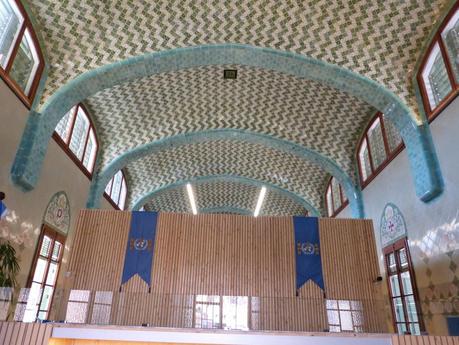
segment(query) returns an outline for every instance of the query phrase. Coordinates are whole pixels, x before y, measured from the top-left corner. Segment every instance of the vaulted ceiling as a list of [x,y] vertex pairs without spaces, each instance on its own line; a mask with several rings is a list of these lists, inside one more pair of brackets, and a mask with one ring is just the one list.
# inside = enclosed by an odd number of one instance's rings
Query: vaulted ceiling
[[[263,0],[211,1],[207,0],[157,1],[115,0],[111,1],[47,0],[29,0],[43,37],[50,68],[41,105],[59,88],[83,73],[108,64],[147,53],[206,44],[239,43],[297,53],[344,67],[371,79],[392,91],[406,103],[416,116],[418,112],[411,81],[414,66],[431,29],[449,0],[415,0],[399,1],[336,0],[292,1]],[[84,101],[95,123],[100,145],[99,171],[127,151],[158,140],[186,133],[218,129],[234,129],[260,133],[300,145],[315,151],[331,160],[357,184],[355,150],[358,139],[365,125],[376,110],[364,101],[320,83],[269,70],[241,65],[218,65],[198,67],[145,77],[100,91]],[[183,187],[164,188],[178,182],[216,175],[231,175],[245,177],[275,186],[306,200],[319,210],[323,210],[323,192],[329,175],[318,166],[294,155],[252,143],[220,140],[190,144],[164,150],[130,163],[125,169],[130,190],[128,202],[131,207],[146,194],[160,190],[147,204],[147,208],[190,211],[183,198]],[[254,200],[248,184],[237,182],[209,182],[196,187],[199,202],[205,209],[246,209]],[[264,214],[294,214],[303,212],[303,206],[270,188]],[[223,80],[223,70],[227,68],[238,69],[237,80]]]

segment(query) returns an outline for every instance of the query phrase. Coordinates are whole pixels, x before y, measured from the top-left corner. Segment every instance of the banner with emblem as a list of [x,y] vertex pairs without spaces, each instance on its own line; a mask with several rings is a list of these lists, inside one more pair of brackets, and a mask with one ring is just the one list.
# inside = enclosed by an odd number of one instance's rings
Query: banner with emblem
[[314,217],[293,217],[295,242],[296,274],[296,287],[298,291],[305,283],[310,280],[314,281],[323,291],[324,287],[320,250],[320,244],[318,218]]
[[121,285],[125,283],[132,277],[137,274],[150,286],[151,280],[151,273],[153,261],[153,256],[157,221],[158,213],[154,212],[137,211],[133,211],[131,215],[131,221],[125,257],[124,266]]

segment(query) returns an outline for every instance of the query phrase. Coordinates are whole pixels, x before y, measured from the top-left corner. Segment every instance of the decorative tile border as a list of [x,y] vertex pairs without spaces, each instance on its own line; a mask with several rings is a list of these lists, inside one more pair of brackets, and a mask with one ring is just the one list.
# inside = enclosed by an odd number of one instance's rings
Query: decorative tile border
[[[405,143],[414,177],[417,195],[424,201],[428,201],[439,195],[443,189],[443,180],[428,125],[419,123],[404,103],[392,92],[372,80],[340,67],[311,58],[292,53],[237,44],[226,44],[175,49],[132,58],[95,69],[79,76],[62,87],[48,99],[40,114],[31,111],[11,172],[12,181],[23,190],[32,190],[37,183],[49,140],[57,123],[72,106],[101,90],[145,76],[199,66],[222,64],[239,64],[264,68],[321,82],[360,98],[386,114],[399,130]],[[363,216],[363,210],[357,213]]]

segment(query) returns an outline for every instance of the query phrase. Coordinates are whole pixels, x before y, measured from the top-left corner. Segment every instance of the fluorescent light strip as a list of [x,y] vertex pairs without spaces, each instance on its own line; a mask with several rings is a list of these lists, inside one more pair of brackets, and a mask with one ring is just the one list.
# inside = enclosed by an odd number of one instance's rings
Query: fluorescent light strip
[[263,186],[260,191],[259,197],[257,203],[254,213],[254,217],[256,217],[258,216],[261,209],[266,192],[266,188],[267,187]]
[[188,195],[190,202],[192,210],[192,212],[195,216],[197,214],[197,210],[194,196],[191,184],[189,183],[188,182],[186,186],[188,194]]

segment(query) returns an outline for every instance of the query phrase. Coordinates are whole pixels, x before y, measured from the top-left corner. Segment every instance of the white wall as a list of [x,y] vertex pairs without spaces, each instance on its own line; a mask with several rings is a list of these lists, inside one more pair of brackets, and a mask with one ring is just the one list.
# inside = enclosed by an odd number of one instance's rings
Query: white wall
[[[71,224],[66,243],[66,250],[64,254],[63,263],[67,261],[76,218],[80,209],[84,208],[86,203],[90,181],[59,146],[51,139],[38,184],[34,190],[26,193],[22,192],[13,185],[10,180],[10,170],[27,118],[28,110],[2,80],[0,80],[0,119],[1,123],[0,130],[0,190],[6,192],[6,197],[4,201],[10,212],[8,218],[0,221],[0,237],[12,239],[20,258],[20,264],[21,270],[18,279],[19,286],[25,286],[40,231],[45,210],[52,196],[59,191],[65,191],[69,199],[71,210]],[[102,207],[111,208],[110,204],[103,199]],[[65,266],[60,272],[60,277],[65,270]]]
[[[434,142],[436,147],[445,183],[445,191],[440,197],[427,204],[419,200],[416,196],[406,150],[402,151],[363,191],[363,195],[366,218],[371,218],[374,224],[378,249],[381,254],[379,234],[381,216],[385,205],[390,202],[398,206],[405,218],[411,254],[415,268],[416,279],[421,300],[426,302],[421,305],[424,314],[434,314],[424,318],[428,331],[437,334],[447,334],[446,322],[443,314],[459,314],[459,268],[455,270],[454,265],[459,266],[459,223],[458,219],[459,207],[459,96],[430,124]],[[380,263],[383,272],[382,253]]]

